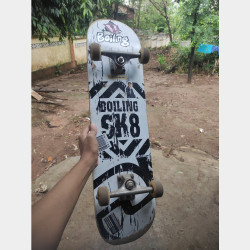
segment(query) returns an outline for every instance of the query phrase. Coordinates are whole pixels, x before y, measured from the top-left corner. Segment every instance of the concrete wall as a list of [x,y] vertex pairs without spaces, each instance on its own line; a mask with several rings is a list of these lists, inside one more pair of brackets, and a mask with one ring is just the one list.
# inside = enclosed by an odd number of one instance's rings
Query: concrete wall
[[191,42],[192,41],[180,41],[180,46],[182,47],[186,47],[190,46]]
[[39,39],[32,39],[32,46],[31,44],[32,52],[32,72],[35,71],[53,66],[66,63],[71,62],[70,46],[69,43],[68,39],[66,39],[61,42],[60,43],[58,38],[52,38],[50,44],[46,41],[39,41]]
[[73,43],[74,50],[75,56],[75,60],[76,60],[78,64],[82,64],[87,62],[87,58],[86,43],[86,39],[80,38],[81,39],[74,40]]
[[166,46],[168,45],[170,41],[169,36],[164,33],[161,33],[153,35],[148,35],[140,34],[138,35],[140,39],[142,46],[142,47],[151,48],[157,48],[161,47]]
[[[70,49],[70,44],[68,39],[64,39],[61,43],[58,37],[51,39],[51,44],[46,41],[39,41],[39,39],[32,39],[32,46],[31,44],[32,52],[32,72],[61,64],[69,63],[72,61]],[[77,38],[77,39],[73,41],[73,52],[75,56],[75,60],[77,61],[77,64],[87,63],[86,46],[86,39],[81,38]]]
[[[51,44],[46,41],[39,41],[39,39],[32,39],[32,46],[31,44],[32,52],[32,72],[44,69],[55,66],[59,64],[61,65],[68,63],[68,64],[72,62],[72,57],[71,53],[74,53],[75,59],[78,64],[86,63],[87,61],[86,43],[86,39],[81,37],[76,38],[73,42],[73,48],[70,52],[70,44],[68,39],[64,39],[61,43],[58,37],[51,39]],[[138,35],[140,39],[141,43],[143,47],[152,48],[157,48],[168,45],[170,40],[169,41],[169,36],[163,33],[161,33],[154,35],[146,35],[140,34]]]

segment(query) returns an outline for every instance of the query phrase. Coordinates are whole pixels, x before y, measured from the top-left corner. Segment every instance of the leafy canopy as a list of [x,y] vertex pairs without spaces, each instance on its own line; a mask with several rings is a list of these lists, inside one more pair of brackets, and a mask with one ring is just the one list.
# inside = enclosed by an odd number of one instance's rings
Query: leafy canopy
[[109,17],[112,13],[112,4],[115,0],[104,0],[106,1],[96,0],[93,1],[89,0],[32,0],[32,35],[37,36],[41,40],[45,39],[49,41],[49,39],[55,36],[59,36],[60,41],[65,37],[69,38],[73,35],[81,35],[86,34],[87,28],[94,18],[100,18]]
[[[191,39],[192,45],[194,45],[202,43],[218,45],[219,43],[219,9],[218,2],[213,0],[182,0],[179,4],[178,13],[182,18],[178,31],[178,35],[181,40],[187,40]],[[197,21],[194,25],[195,14]]]

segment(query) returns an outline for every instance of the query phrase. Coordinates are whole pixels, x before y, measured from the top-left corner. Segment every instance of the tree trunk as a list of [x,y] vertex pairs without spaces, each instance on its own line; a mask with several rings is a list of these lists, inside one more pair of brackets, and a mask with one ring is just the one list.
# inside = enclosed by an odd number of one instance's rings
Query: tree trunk
[[136,24],[137,29],[139,29],[140,21],[140,16],[141,4],[142,0],[139,0],[138,11],[137,22],[137,26]]
[[[166,19],[166,23],[168,27],[170,40],[172,43],[172,31],[171,31],[169,19],[168,14],[167,5],[168,1],[166,0],[166,2],[162,1],[162,5],[160,7],[159,2],[157,5],[157,1],[149,0],[150,3],[154,6],[156,10],[158,10],[161,15]],[[162,9],[163,7],[163,11]]]
[[194,58],[195,46],[190,48],[192,49],[191,50],[189,64],[188,75],[188,79],[187,83],[191,83],[192,75],[192,71]]
[[173,42],[172,39],[172,32],[170,26],[169,18],[167,17],[165,17],[166,19],[167,24],[169,32],[170,42],[172,43]]
[[169,32],[170,42],[172,42],[172,33],[169,20],[168,11],[167,7],[168,1],[167,0],[164,2],[163,0],[164,7],[163,7],[165,15],[166,22],[168,27]]
[[[194,58],[194,56],[196,44],[194,44],[191,48],[190,58],[189,62],[188,79],[187,83],[191,83],[192,75],[192,70]],[[197,22],[197,18],[198,12],[200,6],[200,2],[199,0],[194,13],[194,18],[192,30],[191,35],[191,44],[193,44],[193,40],[195,33],[195,26]]]
[[117,20],[118,9],[119,3],[114,3],[114,11],[113,16],[114,14],[114,20]]

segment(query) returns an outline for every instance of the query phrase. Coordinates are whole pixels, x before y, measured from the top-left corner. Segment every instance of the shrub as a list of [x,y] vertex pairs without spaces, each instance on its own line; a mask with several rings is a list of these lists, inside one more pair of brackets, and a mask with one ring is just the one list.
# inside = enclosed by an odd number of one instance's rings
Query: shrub
[[56,76],[58,76],[62,74],[62,69],[61,71],[60,66],[62,65],[58,64],[56,66],[56,73],[55,71]]
[[168,67],[166,61],[166,57],[165,56],[161,54],[157,54],[157,58],[159,63],[160,63],[160,70],[166,71],[164,70],[168,69]]
[[[216,52],[211,54],[208,54],[200,53],[196,51],[194,56],[193,71],[195,73],[200,73],[211,74],[215,64],[215,60],[218,59],[218,55]],[[180,72],[187,73],[188,71],[189,61],[190,51],[190,47],[179,47],[177,46],[176,48],[171,50],[170,64],[177,65],[179,73]],[[218,66],[215,72],[219,73],[219,69]]]

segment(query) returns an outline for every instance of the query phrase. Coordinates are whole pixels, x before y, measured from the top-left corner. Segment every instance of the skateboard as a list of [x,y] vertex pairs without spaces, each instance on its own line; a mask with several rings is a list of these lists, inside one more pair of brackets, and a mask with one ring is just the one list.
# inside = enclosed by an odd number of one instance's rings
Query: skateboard
[[101,236],[107,242],[114,245],[128,243],[142,236],[150,227],[154,220],[156,203],[155,198],[163,196],[163,188],[160,182],[153,179],[153,174],[150,149],[143,75],[143,65],[149,61],[149,50],[141,47],[138,37],[130,27],[118,21],[101,19],[91,23],[87,33],[87,55],[89,89],[90,111],[91,123],[96,124],[98,129],[97,138],[99,147],[98,164],[93,173],[94,200],[97,226]]

